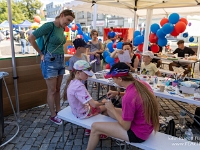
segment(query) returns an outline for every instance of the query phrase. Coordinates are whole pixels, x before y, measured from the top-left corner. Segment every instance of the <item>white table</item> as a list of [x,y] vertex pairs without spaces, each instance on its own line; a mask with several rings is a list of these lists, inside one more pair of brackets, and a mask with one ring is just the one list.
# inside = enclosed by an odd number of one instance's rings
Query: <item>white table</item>
[[[190,104],[199,105],[200,107],[200,101],[195,100],[191,97],[185,97],[185,98],[178,95],[168,93],[166,90],[164,92],[160,92],[159,89],[152,88],[155,95],[156,96],[164,98],[173,100],[178,101],[185,102]],[[110,83],[108,79],[97,79],[94,75],[93,77],[89,77],[88,80],[91,81],[107,85],[114,86],[116,86],[111,83],[111,81]],[[161,78],[162,77],[159,77],[159,81]]]

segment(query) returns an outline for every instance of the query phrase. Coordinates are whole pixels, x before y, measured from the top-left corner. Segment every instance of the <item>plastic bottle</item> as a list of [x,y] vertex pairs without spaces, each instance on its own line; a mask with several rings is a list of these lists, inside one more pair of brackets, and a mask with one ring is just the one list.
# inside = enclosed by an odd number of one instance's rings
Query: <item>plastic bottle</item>
[[184,110],[180,110],[179,124],[183,129],[185,126],[185,122],[186,112]]
[[192,141],[193,139],[193,134],[191,129],[189,127],[189,129],[185,131],[184,138],[188,140],[188,141]]

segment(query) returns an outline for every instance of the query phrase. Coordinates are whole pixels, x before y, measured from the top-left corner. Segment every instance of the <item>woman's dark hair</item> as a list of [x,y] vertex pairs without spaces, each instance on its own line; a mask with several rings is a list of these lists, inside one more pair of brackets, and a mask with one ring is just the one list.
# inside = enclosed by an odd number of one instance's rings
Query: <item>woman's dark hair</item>
[[63,14],[65,16],[73,16],[71,17],[75,18],[75,15],[73,11],[68,9],[66,9],[62,11],[59,16],[56,17],[56,19],[60,18],[61,14]]
[[125,45],[129,45],[131,48],[132,49],[133,49],[133,45],[132,44],[128,42],[124,42],[122,45],[122,50]]

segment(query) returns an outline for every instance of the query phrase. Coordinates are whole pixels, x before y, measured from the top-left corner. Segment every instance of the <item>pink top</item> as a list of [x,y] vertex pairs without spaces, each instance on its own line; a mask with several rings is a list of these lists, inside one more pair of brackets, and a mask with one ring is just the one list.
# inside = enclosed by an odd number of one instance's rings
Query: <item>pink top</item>
[[[126,88],[126,91],[124,97],[123,95],[122,102],[122,119],[125,121],[131,121],[131,129],[137,137],[144,140],[148,139],[149,135],[152,133],[153,129],[153,125],[149,125],[145,120],[144,112],[143,101],[139,96],[134,85],[132,84]],[[148,84],[143,82],[141,83],[145,84],[152,92],[152,90]]]
[[78,118],[82,119],[86,117],[88,115],[89,111],[89,107],[88,100],[89,102],[92,98],[85,87],[85,85],[79,80],[75,79],[71,81],[67,89],[67,98],[73,114]]

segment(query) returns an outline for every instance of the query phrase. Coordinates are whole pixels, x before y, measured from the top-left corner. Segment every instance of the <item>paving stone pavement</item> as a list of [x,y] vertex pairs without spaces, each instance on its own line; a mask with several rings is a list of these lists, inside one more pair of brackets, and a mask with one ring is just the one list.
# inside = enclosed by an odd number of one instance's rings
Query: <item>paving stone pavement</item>
[[[64,137],[64,144],[62,141],[62,130],[61,126],[56,125],[49,120],[50,114],[47,104],[42,106],[23,111],[20,113],[21,119],[20,127],[20,131],[16,138],[15,138],[8,144],[0,149],[1,150],[85,150],[87,146],[88,137],[84,135],[84,128],[70,123],[66,123],[65,128]],[[180,108],[173,101],[164,99],[158,98],[160,110],[160,114],[163,116],[174,116],[175,122],[178,123],[179,114]],[[119,150],[120,148],[116,143],[116,141],[110,138],[100,141],[97,146],[96,150]],[[4,132],[5,130],[5,140],[9,139],[14,133],[15,135],[16,127],[12,125],[5,125]],[[193,113],[194,113],[196,106],[184,103],[178,102],[185,107]],[[91,85],[89,85],[89,90],[95,100],[97,96],[97,89],[91,89]],[[5,121],[14,121],[14,115],[9,116],[5,117]],[[67,102],[62,102],[62,109],[68,106]],[[139,148],[134,147],[128,147],[128,149],[137,150]],[[107,89],[103,89],[105,90],[100,91],[100,94],[105,94]],[[192,122],[192,121],[187,115],[186,120]]]

